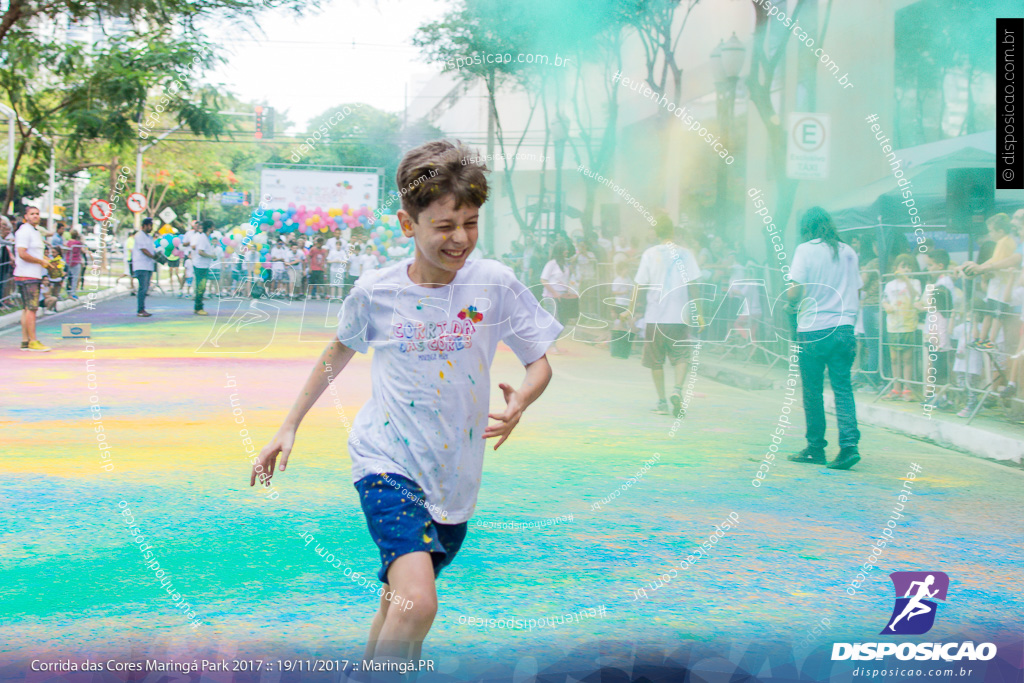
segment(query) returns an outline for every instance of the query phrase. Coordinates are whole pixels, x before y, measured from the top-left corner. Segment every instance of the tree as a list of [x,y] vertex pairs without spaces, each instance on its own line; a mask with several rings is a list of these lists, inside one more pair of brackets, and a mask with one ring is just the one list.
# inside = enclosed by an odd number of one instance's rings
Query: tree
[[[523,233],[532,233],[538,225],[547,196],[547,150],[553,143],[552,128],[556,119],[565,119],[563,97],[568,88],[566,73],[575,73],[577,95],[580,87],[581,65],[584,58],[608,57],[601,38],[609,38],[617,43],[618,0],[566,0],[559,2],[536,0],[508,3],[498,0],[479,0],[471,3],[465,1],[439,21],[421,27],[413,42],[423,49],[427,60],[444,62],[459,80],[467,84],[479,82],[485,86],[488,102],[489,126],[498,145],[504,179],[503,189],[509,195],[512,214]],[[523,210],[517,198],[518,187],[512,182],[517,163],[531,127],[535,122],[542,126],[543,134],[540,155],[545,158],[537,179],[536,211]],[[503,90],[521,92],[526,98],[527,112],[526,121],[518,135],[506,135],[496,95]],[[611,130],[595,150],[589,126],[584,146],[593,161],[599,158],[602,169],[609,164],[614,145],[614,120],[613,116]],[[552,66],[551,56],[573,55],[572,72]],[[520,61],[512,55],[547,55],[548,64]],[[593,196],[590,192],[586,228],[592,230]],[[491,61],[480,59],[483,55],[491,56]],[[489,137],[488,152],[494,147]],[[500,61],[494,55],[508,56]]]
[[[776,72],[786,52],[790,31],[783,32],[781,38],[777,38],[774,45],[769,45],[769,33],[774,38],[777,32],[768,30],[772,24],[778,24],[756,0],[752,0],[755,16],[755,29],[752,42],[752,54],[750,72],[746,82],[750,98],[767,132],[769,166],[773,171],[770,175],[776,180],[776,186],[774,215],[776,224],[783,227],[788,224],[792,211],[799,181],[788,178],[786,170],[786,131],[771,96]],[[798,0],[790,16],[795,24],[807,0]],[[770,237],[766,231],[762,231],[767,253],[773,253]],[[815,45],[821,45],[824,40],[816,40]]]
[[[87,143],[103,140],[114,150],[121,151],[140,138],[140,122],[148,112],[146,102],[151,91],[156,94],[157,106],[170,112],[197,134],[216,136],[226,131],[225,125],[216,112],[216,99],[212,91],[201,91],[195,84],[196,72],[212,63],[208,45],[197,41],[166,41],[166,36],[159,34],[140,39],[130,37],[112,40],[104,49],[92,50],[82,45],[40,41],[32,33],[13,31],[8,33],[0,59],[0,91],[18,116],[17,125],[20,138],[15,157],[15,171],[40,134],[59,141],[60,148],[70,156],[78,157]],[[5,204],[14,201],[13,182],[7,188]],[[173,87],[174,97],[165,96]]]
[[240,27],[244,22],[252,25],[256,13],[263,10],[280,8],[293,9],[297,13],[305,9],[312,9],[320,6],[320,0],[185,0],[54,0],[46,2],[34,2],[30,0],[9,0],[0,18],[0,49],[7,48],[3,44],[11,33],[24,32],[42,20],[69,20],[74,23],[92,19],[100,20],[111,17],[124,17],[134,25],[143,26],[145,31],[175,24],[190,32],[195,32],[198,24],[204,19],[226,19],[236,21]]

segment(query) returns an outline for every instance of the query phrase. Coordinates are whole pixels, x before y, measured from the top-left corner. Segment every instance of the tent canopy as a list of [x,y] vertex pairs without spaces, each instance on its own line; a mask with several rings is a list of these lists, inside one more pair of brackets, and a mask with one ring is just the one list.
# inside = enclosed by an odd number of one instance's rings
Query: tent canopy
[[[901,188],[891,171],[880,179],[834,200],[827,206],[840,229],[878,225],[880,216],[882,224],[905,225],[910,224],[909,206],[903,204],[903,194],[908,188],[923,224],[947,226],[946,197],[946,174],[948,169],[963,168],[991,168],[995,174],[995,155],[972,147],[967,147],[907,168],[899,167],[906,182]],[[995,212],[1013,213],[1016,209],[1024,207],[1024,191],[1000,191],[996,192]]]

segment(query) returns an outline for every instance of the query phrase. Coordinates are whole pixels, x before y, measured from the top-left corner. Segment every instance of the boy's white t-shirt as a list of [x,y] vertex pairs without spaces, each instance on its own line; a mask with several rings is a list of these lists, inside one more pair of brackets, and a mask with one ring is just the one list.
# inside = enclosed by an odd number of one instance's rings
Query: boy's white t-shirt
[[371,398],[354,419],[348,443],[354,481],[381,472],[403,475],[423,487],[428,510],[435,521],[447,524],[465,523],[473,514],[481,481],[490,392],[490,368],[499,341],[505,342],[525,366],[541,358],[563,329],[507,266],[488,258],[467,262],[449,285],[431,289],[412,283],[406,271],[413,261],[412,257],[381,269],[369,271],[356,282],[339,315],[338,340],[361,354],[374,347],[371,371]]

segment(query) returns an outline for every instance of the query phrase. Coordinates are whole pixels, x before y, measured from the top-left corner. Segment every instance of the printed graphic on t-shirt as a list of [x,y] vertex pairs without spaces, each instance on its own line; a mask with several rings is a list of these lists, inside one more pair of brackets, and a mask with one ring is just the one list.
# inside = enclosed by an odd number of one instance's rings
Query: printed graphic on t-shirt
[[417,360],[447,360],[447,353],[461,351],[472,347],[472,337],[476,330],[474,323],[484,320],[482,314],[476,313],[474,307],[470,306],[459,313],[457,318],[450,321],[430,322],[415,322],[395,323],[392,330],[392,339],[402,340],[399,349],[403,353],[425,352],[437,352],[432,354],[424,353]]

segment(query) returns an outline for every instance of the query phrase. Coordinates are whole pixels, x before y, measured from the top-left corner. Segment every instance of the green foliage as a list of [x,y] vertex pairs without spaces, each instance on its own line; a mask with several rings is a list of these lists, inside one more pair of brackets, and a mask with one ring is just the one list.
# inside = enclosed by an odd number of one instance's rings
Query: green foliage
[[[435,127],[419,123],[404,129],[399,115],[388,113],[367,105],[346,104],[334,107],[313,118],[306,134],[297,134],[298,139],[292,145],[276,150],[275,162],[320,165],[360,166],[384,169],[385,191],[397,190],[394,179],[398,162],[405,151],[426,141],[443,137],[442,132]],[[318,131],[322,134],[319,140],[314,140],[310,150],[303,150],[302,145]],[[330,125],[331,117],[335,117],[335,125]],[[350,113],[342,115],[347,108]]]

